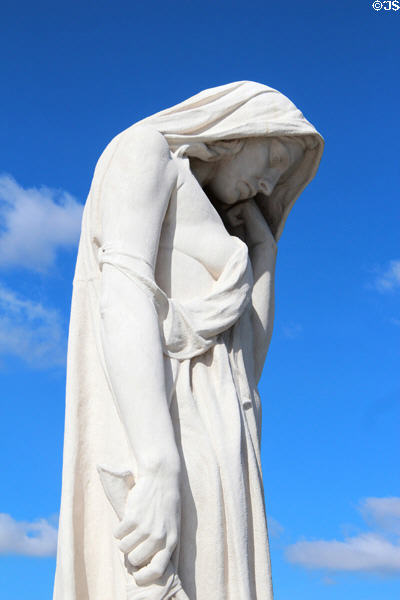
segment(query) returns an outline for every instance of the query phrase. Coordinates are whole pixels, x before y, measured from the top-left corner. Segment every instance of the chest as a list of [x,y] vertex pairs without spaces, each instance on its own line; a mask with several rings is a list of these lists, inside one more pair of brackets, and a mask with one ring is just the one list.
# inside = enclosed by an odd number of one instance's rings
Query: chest
[[168,294],[180,299],[186,299],[207,293],[215,281],[222,273],[226,264],[232,255],[237,249],[238,240],[230,236],[226,230],[219,215],[186,165],[181,167],[181,171],[178,185],[171,197],[161,231],[156,272],[156,278],[159,284]]

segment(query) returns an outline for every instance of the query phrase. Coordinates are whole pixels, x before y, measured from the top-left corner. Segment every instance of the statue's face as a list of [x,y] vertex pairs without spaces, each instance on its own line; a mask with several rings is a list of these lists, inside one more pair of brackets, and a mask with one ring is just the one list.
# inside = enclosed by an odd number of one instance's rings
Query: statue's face
[[234,204],[254,197],[258,192],[270,196],[277,182],[302,155],[303,151],[299,143],[289,141],[284,143],[274,138],[248,138],[242,148],[236,155],[220,161],[208,186],[213,195],[221,202],[227,204]]

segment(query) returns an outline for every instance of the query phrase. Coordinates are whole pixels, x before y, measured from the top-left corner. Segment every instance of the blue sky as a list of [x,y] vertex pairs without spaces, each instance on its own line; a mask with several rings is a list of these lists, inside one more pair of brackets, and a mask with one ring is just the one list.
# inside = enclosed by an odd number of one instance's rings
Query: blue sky
[[400,496],[398,470],[400,293],[398,60],[400,48],[400,10],[374,10],[369,0],[345,2],[196,1],[129,1],[6,2],[1,9],[0,211],[0,364],[2,416],[0,422],[0,600],[46,600],[51,598],[57,518],[60,497],[67,325],[81,210],[99,153],[114,135],[138,119],[173,104],[205,88],[242,79],[258,81],[279,89],[295,102],[326,139],[326,149],[317,177],[294,206],[279,246],[275,331],[262,379],[263,419],[262,451],[267,508],[270,518],[275,600],[398,600],[400,593]]

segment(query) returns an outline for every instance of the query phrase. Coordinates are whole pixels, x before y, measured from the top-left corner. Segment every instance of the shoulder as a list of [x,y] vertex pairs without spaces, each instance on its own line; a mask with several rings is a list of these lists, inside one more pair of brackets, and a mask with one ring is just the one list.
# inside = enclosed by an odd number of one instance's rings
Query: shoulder
[[152,126],[144,124],[142,125],[135,125],[124,131],[119,140],[119,150],[128,151],[131,157],[136,159],[139,158],[143,161],[150,160],[155,160],[159,159],[163,161],[171,159],[171,153],[167,142],[162,133]]
[[108,161],[104,161],[104,170],[105,178],[102,185],[112,181],[113,185],[118,185],[119,189],[124,186],[139,189],[146,195],[154,195],[155,189],[162,188],[164,196],[168,196],[176,185],[178,178],[178,170],[165,137],[156,128],[146,125],[135,125],[116,136],[113,150]]
[[155,210],[164,210],[168,203],[178,181],[178,171],[167,142],[163,135],[155,128],[147,126],[133,126],[129,129],[124,131],[119,138],[113,153],[104,168],[99,189],[100,193],[104,195],[108,193],[113,196],[113,206],[118,202],[120,207],[126,202],[131,208],[133,204],[138,211],[142,205],[147,215],[151,205]]

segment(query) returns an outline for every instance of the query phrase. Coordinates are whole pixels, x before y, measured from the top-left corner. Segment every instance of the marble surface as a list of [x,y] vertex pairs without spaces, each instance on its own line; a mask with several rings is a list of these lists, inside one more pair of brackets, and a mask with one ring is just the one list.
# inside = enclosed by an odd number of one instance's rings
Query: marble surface
[[295,106],[277,90],[246,80],[206,90],[182,103],[138,122],[114,138],[99,159],[85,208],[74,283],[68,355],[67,399],[62,500],[54,600],[272,600],[272,587],[260,460],[261,409],[257,386],[271,338],[274,308],[274,274],[278,241],[292,205],[316,173],[323,149],[323,139]]

